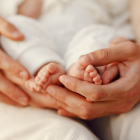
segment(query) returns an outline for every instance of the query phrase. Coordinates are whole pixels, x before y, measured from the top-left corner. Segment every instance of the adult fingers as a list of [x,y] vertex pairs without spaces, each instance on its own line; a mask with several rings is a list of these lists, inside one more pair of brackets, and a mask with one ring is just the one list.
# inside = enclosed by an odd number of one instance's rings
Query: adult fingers
[[112,47],[117,44],[128,41],[128,40],[122,37],[116,37],[118,38],[114,38],[111,42],[109,47]]
[[2,93],[0,91],[0,102],[4,102],[3,103],[15,106],[17,106],[21,107],[21,105],[12,100],[8,97]]
[[58,110],[58,114],[62,116],[74,118],[79,118],[77,115],[73,114],[62,108]]
[[57,99],[56,99],[50,95],[48,94],[44,94],[32,92],[29,92],[30,98],[31,98],[30,105],[38,108],[45,108],[58,109],[61,108],[57,105],[56,101],[57,103]]
[[[27,81],[24,81],[17,77],[12,75],[11,74],[6,72],[5,75],[9,80],[22,87],[27,92],[30,97],[30,105],[38,108],[46,108],[59,109],[59,107],[57,103],[56,104],[57,100],[55,98],[48,94],[44,94],[36,92],[32,89],[33,86],[30,87],[30,82],[31,84],[34,83],[34,80],[35,79],[31,79]],[[32,80],[33,82],[31,82]]]
[[20,41],[24,39],[24,35],[17,30],[16,27],[2,18],[0,16],[0,34],[4,35],[5,36],[10,39],[18,41]]
[[24,80],[26,80],[30,77],[29,73],[22,65],[17,62],[13,60],[1,50],[0,51],[0,69],[3,69],[1,70],[7,71]]
[[130,97],[127,93],[127,87],[129,90],[129,87],[124,83],[128,83],[128,81],[131,81],[127,78],[122,78],[118,80],[114,81],[114,82],[107,85],[95,85],[95,84],[84,81],[80,81],[79,79],[66,75],[62,75],[64,76],[60,76],[59,80],[64,86],[70,90],[79,94],[83,96],[92,101],[101,101],[118,100],[127,100],[132,99],[132,95],[130,93]]
[[140,51],[139,52],[139,47],[134,43],[130,41],[125,41],[127,42],[123,42],[118,44],[113,47],[112,47],[105,49],[98,50],[89,54],[82,56],[79,58],[79,62],[82,64],[80,65],[84,64],[85,61],[90,64],[93,64],[95,66],[100,66],[109,64],[115,62],[125,61],[128,60],[132,60],[132,57],[136,56],[135,57],[139,56],[139,54],[138,54]]
[[27,89],[30,91],[33,91],[34,92],[33,86],[34,82],[34,78],[30,78],[29,80],[23,80],[20,78],[19,78],[8,72],[5,71],[3,72],[6,78],[11,81],[17,85]]
[[24,106],[28,105],[29,103],[29,99],[25,92],[24,92],[19,88],[17,87],[8,80],[0,73],[0,92],[1,92],[7,96],[11,99],[20,104]]
[[116,77],[119,73],[119,69],[116,63],[111,63],[113,64],[108,65],[106,70],[105,71],[102,76],[102,80],[104,85],[107,84],[109,84],[115,77],[116,79]]
[[[64,108],[65,104],[71,104],[69,103],[75,104],[77,101],[76,97],[77,97],[82,98],[79,100],[87,100],[85,98],[81,96],[79,97],[79,95],[74,93],[74,92],[71,91],[65,88],[60,87],[55,85],[51,85],[47,88],[47,92],[57,99],[63,103],[66,103],[64,104],[59,104],[61,107],[63,105]],[[72,96],[76,98],[71,101],[70,102],[69,97],[71,97]],[[62,94],[59,94],[60,93]]]
[[130,110],[138,100],[137,98],[135,102],[133,101],[120,101],[122,100],[116,101],[98,102],[89,103],[83,98],[79,95],[72,92],[73,91],[68,91],[68,90],[61,87],[58,87],[54,85],[55,86],[49,86],[47,91],[57,99],[66,104],[68,105],[62,106],[64,105],[60,106],[67,111],[71,113],[69,114],[75,114],[73,115],[78,116],[83,119],[91,119],[96,118],[113,114],[117,114],[126,112]]
[[[80,105],[84,102],[82,101],[86,101],[87,100],[83,97],[77,94],[73,93],[73,92],[61,87],[53,85],[52,85],[47,88],[47,92],[52,95],[52,96],[58,100],[57,102],[58,106],[59,106],[64,109],[68,111],[66,112],[70,112],[71,113],[66,115],[74,114],[77,116],[78,116],[79,109],[78,111],[79,107],[80,109],[79,105]],[[63,112],[59,111],[58,114],[59,112],[61,116],[61,113],[65,113]],[[63,114],[65,115],[67,114]]]

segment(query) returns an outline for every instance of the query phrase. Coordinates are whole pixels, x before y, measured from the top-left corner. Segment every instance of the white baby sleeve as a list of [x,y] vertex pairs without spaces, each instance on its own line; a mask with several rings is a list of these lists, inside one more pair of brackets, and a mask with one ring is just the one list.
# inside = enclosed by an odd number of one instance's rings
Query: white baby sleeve
[[115,31],[109,26],[100,24],[95,24],[93,25],[85,28],[76,34],[75,36],[68,46],[66,52],[64,60],[66,61],[66,69],[69,69],[70,66],[78,60],[80,56],[97,50],[109,47],[109,45],[112,39],[116,37]]
[[22,16],[16,16],[9,18],[9,21],[17,27],[25,36],[25,37],[24,41],[20,41],[18,42],[10,40],[3,36],[1,38],[1,42],[3,50],[15,60],[16,60],[26,67],[32,75],[41,67],[47,63],[50,62],[56,62],[61,64],[62,65],[63,65],[63,61],[59,56],[57,53],[57,52],[56,48],[48,34],[48,31],[44,28],[43,28],[41,24],[37,21],[33,19]]
[[4,17],[5,18],[9,17],[10,16],[15,15],[17,13],[18,7],[24,0],[0,0],[0,16]]

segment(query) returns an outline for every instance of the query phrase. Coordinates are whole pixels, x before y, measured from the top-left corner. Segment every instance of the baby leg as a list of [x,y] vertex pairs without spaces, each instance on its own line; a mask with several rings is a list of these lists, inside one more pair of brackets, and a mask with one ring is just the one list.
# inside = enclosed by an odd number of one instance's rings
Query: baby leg
[[[92,58],[90,55],[86,55],[85,54],[88,54],[92,52],[96,51],[100,49],[108,48],[110,43],[112,39],[116,37],[114,30],[108,26],[107,25],[95,24],[95,25],[88,27],[84,29],[75,36],[75,37],[69,45],[65,56],[66,62],[66,66],[67,72],[68,74],[77,78],[81,80],[83,80],[97,84],[102,84],[101,76],[103,74],[107,67],[105,66],[99,67],[98,69],[92,65]],[[85,56],[80,56],[84,54]]]
[[[97,84],[101,84],[101,79],[97,71],[92,65],[92,63],[91,58],[85,57],[81,57],[80,56],[86,54],[88,54],[97,50],[102,49],[109,47],[109,45],[111,41],[115,36],[114,30],[109,27],[110,26],[99,24],[95,24],[95,25],[88,27],[84,29],[77,34],[69,45],[67,49],[65,57],[66,63],[66,69],[68,70],[68,74],[69,74],[82,80],[85,80],[89,82],[93,82]],[[105,66],[101,68],[105,70]]]

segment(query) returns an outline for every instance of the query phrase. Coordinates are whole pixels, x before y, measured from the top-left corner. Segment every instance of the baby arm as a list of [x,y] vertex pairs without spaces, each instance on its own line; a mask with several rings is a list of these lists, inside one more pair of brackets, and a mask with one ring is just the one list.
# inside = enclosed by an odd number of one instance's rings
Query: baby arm
[[139,26],[140,22],[140,13],[139,15],[140,11],[140,6],[139,8],[140,4],[140,0],[131,0],[130,3],[130,7],[131,17],[131,21],[133,28],[136,39],[136,42],[139,43],[140,43],[140,24]]
[[41,14],[42,4],[43,3],[42,0],[26,0],[21,4],[19,5],[18,10],[18,14],[24,15],[30,17],[37,19],[40,15]]

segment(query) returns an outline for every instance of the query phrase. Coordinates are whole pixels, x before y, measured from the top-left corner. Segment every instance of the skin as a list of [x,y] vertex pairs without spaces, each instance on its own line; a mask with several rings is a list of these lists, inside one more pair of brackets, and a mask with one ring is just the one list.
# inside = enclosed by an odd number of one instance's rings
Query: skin
[[[29,104],[29,98],[26,93],[12,83],[4,77],[2,71],[11,73],[11,74],[16,76],[23,80],[27,80],[30,76],[27,70],[21,65],[13,60],[8,56],[1,50],[0,51],[0,80],[0,101],[3,102],[7,103],[8,104],[17,105],[21,106],[19,105],[25,106]],[[20,41],[24,39],[24,36],[11,24],[7,22],[7,21],[0,17],[0,34],[1,34],[13,40]]]
[[41,13],[42,7],[42,3],[44,3],[40,0],[24,0],[24,1],[20,6],[19,4],[18,10],[18,14],[25,15],[25,16],[33,18],[38,19]]
[[29,105],[39,108],[47,108],[58,109],[60,108],[57,104],[55,99],[50,95],[46,93],[47,94],[43,94],[39,92],[35,92],[32,87],[32,85],[30,85],[30,81],[28,79],[27,81],[23,80],[16,76],[8,72],[6,72],[4,73],[6,78],[10,81],[16,84],[17,85],[19,85],[23,90],[27,92],[30,98],[30,100]]
[[[139,48],[136,44],[123,39],[117,43],[113,42],[116,46],[120,45],[118,49],[114,46],[109,50],[98,51],[93,53],[92,54],[96,61],[92,62],[95,66],[102,65],[110,64],[110,63],[114,64],[114,62],[118,62],[117,65],[119,67],[119,71],[121,75],[121,77],[119,80],[107,85],[101,87],[96,85],[90,84],[86,82],[78,80],[69,76],[60,76],[60,80],[68,89],[56,86],[50,86],[47,90],[51,95],[47,94],[43,96],[46,97],[46,102],[40,103],[41,99],[37,100],[37,98],[32,98],[30,104],[39,107],[46,107],[58,109],[58,114],[71,117],[76,117],[84,119],[91,119],[99,117],[113,114],[117,114],[129,111],[139,100],[139,83],[140,79],[138,71],[139,67]],[[14,40],[22,40],[23,36],[17,35],[17,32],[13,34],[12,31],[16,30],[14,27],[9,25],[2,17],[0,20],[6,22],[1,22],[4,23],[0,25],[0,32],[4,35]],[[20,78],[16,74],[14,75],[10,72],[4,68],[0,68],[5,71],[3,72],[7,77],[11,75],[12,78],[8,78],[12,81],[24,87],[29,88],[29,85],[25,81]],[[15,105],[20,105],[12,99],[3,92],[0,96],[1,101]],[[88,103],[84,97],[87,97],[94,101],[93,103]],[[103,80],[106,81],[107,75],[103,76]],[[13,92],[17,89],[14,85]],[[7,80],[1,73],[1,77]],[[30,96],[35,95],[32,91]],[[75,92],[80,94],[83,96],[73,93]],[[112,52],[112,56],[108,51]],[[8,82],[13,85],[9,80]],[[11,85],[8,87],[10,90]],[[7,86],[7,82],[5,85],[7,87]],[[54,100],[53,95],[55,98]],[[97,56],[98,53],[98,58]]]
[[[97,85],[83,81],[81,81],[73,77],[66,75],[61,76],[59,79],[60,81],[66,88],[59,87],[55,85],[52,85],[47,88],[47,92],[51,94],[56,100],[57,104],[62,108],[57,111],[61,115],[71,117],[76,117],[87,120],[110,115],[115,114],[119,114],[130,111],[135,104],[139,102],[140,98],[140,76],[139,72],[140,68],[140,48],[137,44],[130,41],[122,38],[117,38],[112,44],[113,47],[96,51],[90,54],[92,57],[93,61],[91,62],[94,66],[98,66],[105,65],[116,62],[119,69],[120,77],[119,79],[109,84],[105,85]],[[92,104],[86,101],[85,97],[93,101]],[[108,77],[109,76],[104,76],[103,80]],[[89,58],[89,55],[84,56]]]
[[[47,108],[58,109],[60,108],[56,103],[54,98],[48,94],[44,94],[38,93],[34,91],[30,88],[30,84],[27,81],[31,78],[27,70],[21,65],[17,62],[13,60],[1,50],[0,51],[0,80],[0,102],[4,102],[4,103],[16,106],[22,107],[30,105],[35,107],[42,108]],[[21,41],[24,39],[24,35],[17,30],[16,27],[11,24],[1,17],[0,18],[0,34],[5,36],[15,41]],[[25,6],[26,6],[24,2],[23,5],[20,5],[19,9]],[[18,13],[25,15],[25,13],[20,13],[20,10]],[[18,87],[20,86],[21,88]]]

